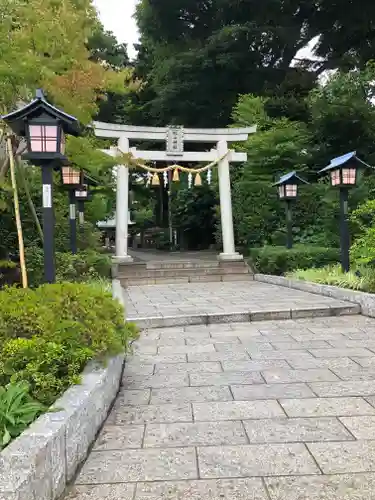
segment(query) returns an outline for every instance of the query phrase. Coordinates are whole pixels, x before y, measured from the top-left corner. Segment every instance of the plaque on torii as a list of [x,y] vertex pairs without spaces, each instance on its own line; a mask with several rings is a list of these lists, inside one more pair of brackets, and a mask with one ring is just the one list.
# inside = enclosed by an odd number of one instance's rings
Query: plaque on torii
[[184,152],[184,130],[183,126],[168,126],[166,132],[166,154],[169,156],[183,156]]

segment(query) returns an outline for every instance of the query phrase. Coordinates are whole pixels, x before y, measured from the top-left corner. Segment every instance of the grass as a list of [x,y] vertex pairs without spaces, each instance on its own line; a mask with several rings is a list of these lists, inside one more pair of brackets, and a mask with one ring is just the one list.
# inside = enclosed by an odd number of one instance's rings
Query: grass
[[298,269],[288,273],[286,276],[293,279],[298,279],[306,281],[335,286],[372,293],[375,292],[375,269],[364,267],[353,270],[347,273],[343,273],[340,265],[332,265],[322,268],[312,268],[304,270]]

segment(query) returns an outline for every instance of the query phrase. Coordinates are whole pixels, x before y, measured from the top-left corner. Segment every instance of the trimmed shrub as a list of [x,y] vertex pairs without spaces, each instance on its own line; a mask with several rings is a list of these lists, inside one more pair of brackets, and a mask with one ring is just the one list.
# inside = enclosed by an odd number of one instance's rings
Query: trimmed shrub
[[337,263],[340,259],[340,253],[338,249],[309,246],[296,246],[290,250],[283,247],[266,246],[261,248],[254,248],[249,250],[250,262],[255,268],[257,272],[265,274],[282,275],[289,271],[296,269],[306,269],[314,267],[317,268],[325,266],[329,264]]
[[100,361],[126,350],[130,342],[136,335],[136,328],[132,325],[124,322],[124,311],[120,304],[112,298],[110,293],[104,292],[101,288],[84,284],[62,283],[63,284],[44,285],[34,290],[10,288],[0,292],[0,385],[19,382],[25,382],[30,386],[30,395],[45,404],[50,404],[70,385],[79,382],[81,373],[88,361],[95,359]]
[[[67,281],[80,282],[84,282],[101,278],[106,278],[110,277],[111,267],[111,259],[109,255],[100,253],[93,250],[85,250],[74,255],[69,252],[56,252],[56,281],[61,282]],[[43,283],[44,263],[43,252],[40,248],[34,247],[27,249],[26,261],[29,280],[31,286],[36,287]]]

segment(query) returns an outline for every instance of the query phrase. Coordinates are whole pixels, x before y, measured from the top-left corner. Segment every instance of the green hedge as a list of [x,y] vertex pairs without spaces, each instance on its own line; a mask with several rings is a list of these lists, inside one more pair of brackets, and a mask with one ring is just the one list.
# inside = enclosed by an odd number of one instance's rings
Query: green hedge
[[297,269],[306,269],[314,267],[316,268],[323,267],[329,264],[334,264],[340,261],[340,252],[338,249],[309,246],[296,246],[289,250],[284,247],[265,246],[267,247],[249,249],[250,262],[255,268],[257,272],[265,274],[282,275],[290,271]]
[[[106,278],[110,277],[111,267],[111,259],[109,255],[98,252],[94,250],[85,250],[74,255],[69,252],[56,252],[55,256],[56,268],[56,281],[61,282],[69,281],[70,282],[84,282],[99,278]],[[27,248],[26,259],[27,270],[30,286],[36,287],[42,284],[44,280],[44,255],[42,249],[35,247]]]
[[29,289],[9,288],[0,292],[0,386],[10,383],[25,382],[29,385],[31,396],[45,404],[50,404],[65,390],[71,385],[79,382],[81,373],[88,361],[93,359],[104,360],[109,356],[122,352],[127,349],[130,341],[137,334],[134,326],[124,322],[124,311],[118,302],[112,299],[111,295],[97,287],[83,284],[63,283],[62,284],[44,285],[34,290]]

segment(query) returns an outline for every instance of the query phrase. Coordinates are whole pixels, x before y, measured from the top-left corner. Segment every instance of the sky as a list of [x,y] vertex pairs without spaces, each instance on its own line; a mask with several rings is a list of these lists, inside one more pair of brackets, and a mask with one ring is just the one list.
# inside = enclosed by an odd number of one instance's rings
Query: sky
[[135,58],[135,52],[133,46],[138,40],[138,33],[136,23],[132,17],[135,11],[135,7],[138,0],[94,0],[94,4],[99,13],[99,16],[106,30],[112,31],[120,43],[124,42],[128,44],[128,53],[130,58]]

